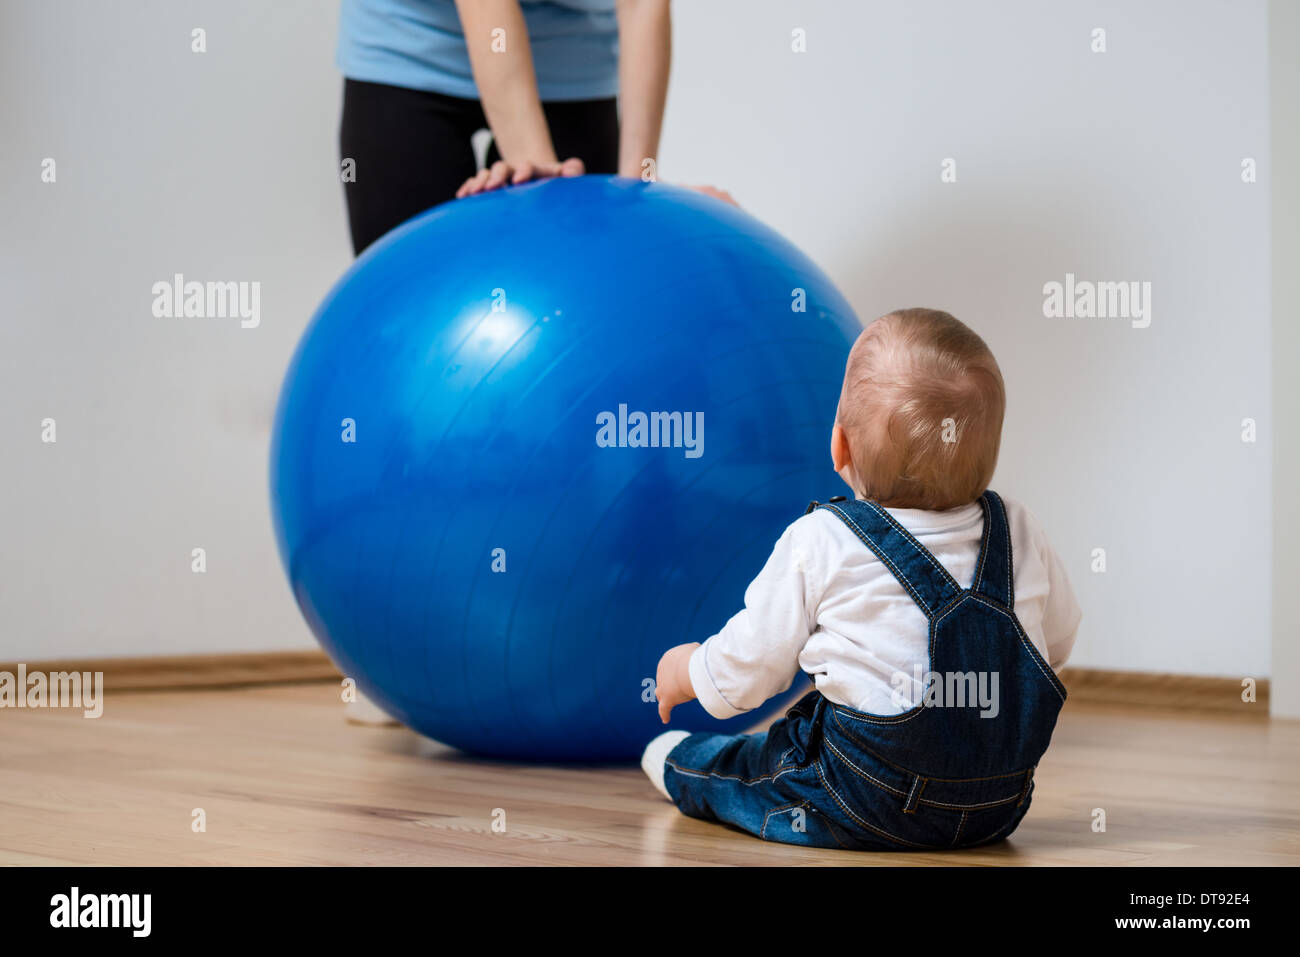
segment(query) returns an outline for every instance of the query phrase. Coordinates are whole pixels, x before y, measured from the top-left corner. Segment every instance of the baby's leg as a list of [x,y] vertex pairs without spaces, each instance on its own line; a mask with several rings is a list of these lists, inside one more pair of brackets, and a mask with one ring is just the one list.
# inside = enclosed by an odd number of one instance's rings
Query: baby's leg
[[[693,734],[677,740],[663,761],[663,786],[669,796],[683,813],[693,817],[724,822],[770,841],[831,848],[851,846],[851,839],[820,810],[828,804],[818,777],[813,756],[808,754],[812,709],[807,698],[765,732],[747,735]],[[647,748],[647,755],[673,741],[664,734]],[[646,769],[654,780],[653,768]]]

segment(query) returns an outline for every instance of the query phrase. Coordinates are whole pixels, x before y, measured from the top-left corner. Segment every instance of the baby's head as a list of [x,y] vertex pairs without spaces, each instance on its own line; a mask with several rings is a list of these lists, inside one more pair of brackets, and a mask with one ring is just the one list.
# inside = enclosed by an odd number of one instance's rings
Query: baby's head
[[916,308],[893,312],[874,321],[860,334],[850,353],[832,437],[832,455],[836,471],[858,496],[886,506],[940,510],[973,503],[989,485],[997,461],[1006,396],[1000,370],[989,348],[974,331],[944,311]]

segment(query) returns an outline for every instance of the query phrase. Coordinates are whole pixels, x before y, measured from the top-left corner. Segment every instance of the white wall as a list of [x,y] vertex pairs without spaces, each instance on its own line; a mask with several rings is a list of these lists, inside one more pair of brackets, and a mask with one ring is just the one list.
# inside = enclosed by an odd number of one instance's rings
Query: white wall
[[[1268,116],[1264,1],[1111,3],[690,0],[675,7],[675,68],[660,170],[664,179],[718,183],[804,248],[833,275],[865,319],[905,304],[946,307],[984,333],[1005,368],[1010,406],[997,488],[1029,503],[1064,554],[1087,615],[1074,663],[1091,667],[1257,676],[1269,672],[1271,417]],[[340,83],[333,70],[333,2],[111,3],[24,0],[0,7],[0,267],[8,312],[0,329],[0,436],[7,452],[0,520],[0,659],[309,647],[284,583],[269,530],[264,467],[272,405],[292,345],[317,300],[349,260],[334,146]],[[150,284],[177,271],[199,278],[262,281],[262,327],[152,318]],[[1042,285],[1072,272],[1083,279],[1153,283],[1152,325],[1144,330],[1113,320],[1049,320],[1042,316]],[[209,53],[189,53],[191,27],[208,28]],[[58,418],[58,445],[38,442],[42,417]],[[189,573],[192,547],[208,549],[208,574]],[[1240,182],[1242,157],[1259,160],[1259,183]],[[40,160],[58,159],[58,184],[40,183]],[[1260,441],[1241,443],[1242,418],[1258,420]],[[1093,27],[1106,28],[1108,52],[1089,52]],[[1107,572],[1089,571],[1092,548],[1106,548]],[[943,158],[956,159],[957,183],[939,182]],[[793,28],[807,30],[807,53],[790,51]]]
[[[864,320],[903,305],[946,307],[985,335],[1003,367],[1010,395],[1004,449],[994,487],[1027,502],[1045,524],[1067,562],[1086,617],[1072,664],[1102,668],[1259,676],[1269,668],[1270,460],[1269,182],[1265,4],[1261,2],[965,3],[746,2],[697,0],[677,7],[675,70],[661,170],[665,178],[726,183],[738,200],[790,237],[833,274]],[[1095,280],[1147,280],[1153,284],[1152,324],[1144,330],[1113,321],[1044,319],[1042,286],[1069,273]],[[1239,163],[1248,155],[1259,162],[1259,183],[1242,184]],[[1240,442],[1243,417],[1259,421],[1259,443]],[[957,183],[940,183],[940,162],[950,156],[957,162]],[[1092,28],[1105,27],[1108,52],[1090,53]],[[1092,548],[1106,548],[1106,574],[1089,571]],[[807,53],[789,51],[794,27],[807,31]]]
[[[0,510],[0,660],[100,655],[238,651],[312,646],[313,640],[291,600],[270,534],[266,460],[273,406],[290,353],[314,305],[350,261],[335,143],[341,85],[332,63],[336,5],[315,0],[218,2],[21,0],[0,5],[0,277],[5,315],[0,326],[0,432],[6,464]],[[193,279],[261,281],[261,326],[248,330],[229,320],[166,320],[152,316],[152,284],[180,272]],[[192,575],[189,555],[194,546],[207,549],[208,573]],[[40,443],[40,422],[49,415],[57,421],[57,444]],[[190,30],[206,28],[208,53],[190,53]],[[57,160],[55,185],[39,180],[44,157]]]

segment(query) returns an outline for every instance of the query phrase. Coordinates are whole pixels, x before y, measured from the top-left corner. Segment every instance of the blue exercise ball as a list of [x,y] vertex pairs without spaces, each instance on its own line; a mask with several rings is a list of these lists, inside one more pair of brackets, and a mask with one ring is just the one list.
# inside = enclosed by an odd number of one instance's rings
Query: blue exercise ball
[[[744,592],[784,529],[814,499],[833,494],[839,481],[830,468],[829,437],[848,351],[860,327],[848,303],[819,269],[787,241],[739,209],[689,189],[589,175],[527,184],[441,205],[399,227],[361,256],[320,305],[292,360],[279,398],[271,455],[271,497],[278,545],[296,601],[316,636],[344,674],[403,724],[458,749],[497,757],[562,761],[630,760],[661,730],[652,685],[659,656],[672,645],[706,639],[743,607]],[[808,686],[802,676],[785,696],[741,717],[719,722],[694,702],[674,710],[672,728],[739,733],[770,716]]]

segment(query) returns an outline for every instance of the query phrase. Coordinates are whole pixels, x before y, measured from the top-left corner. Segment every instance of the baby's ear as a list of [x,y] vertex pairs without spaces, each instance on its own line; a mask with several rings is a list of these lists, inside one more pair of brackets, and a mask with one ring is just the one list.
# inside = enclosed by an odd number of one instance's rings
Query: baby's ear
[[846,433],[837,421],[833,427],[831,437],[831,453],[834,470],[853,492],[856,498],[858,493],[854,483],[855,474],[853,467],[851,452]]
[[846,466],[851,464],[851,453],[845,431],[837,420],[833,426],[831,436],[831,453],[834,470],[840,474]]

